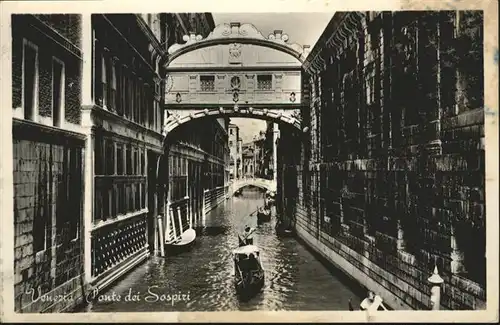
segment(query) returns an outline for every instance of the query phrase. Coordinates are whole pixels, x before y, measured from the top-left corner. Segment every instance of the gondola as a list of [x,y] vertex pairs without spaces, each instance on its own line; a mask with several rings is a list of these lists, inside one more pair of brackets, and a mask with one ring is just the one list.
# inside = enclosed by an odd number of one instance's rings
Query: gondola
[[257,215],[257,219],[258,223],[260,223],[267,222],[271,220],[271,210],[268,208],[262,207],[258,209]]
[[288,226],[283,222],[282,221],[278,221],[275,227],[276,232],[277,236],[282,237],[292,237],[294,234],[294,232],[292,228]]
[[247,245],[236,248],[233,252],[234,270],[234,283],[237,294],[243,298],[248,298],[260,291],[264,284],[265,279],[264,270],[261,262],[259,248],[253,245]]
[[176,253],[184,251],[189,249],[194,244],[196,237],[196,232],[193,228],[188,228],[179,236],[175,239],[166,243],[165,244],[166,247],[168,252],[172,253]]
[[169,214],[169,218],[167,220],[165,242],[165,247],[166,251],[170,254],[175,254],[183,252],[190,249],[195,242],[196,238],[196,232],[192,226],[192,217],[186,214],[182,215],[177,212],[177,219],[172,209]]

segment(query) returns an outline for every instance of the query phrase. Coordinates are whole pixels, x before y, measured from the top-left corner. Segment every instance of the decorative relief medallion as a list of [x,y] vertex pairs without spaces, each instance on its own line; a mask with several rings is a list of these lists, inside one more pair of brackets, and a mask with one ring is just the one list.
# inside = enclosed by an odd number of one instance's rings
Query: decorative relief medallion
[[178,93],[176,95],[176,102],[179,103],[182,101],[181,95],[182,94]]
[[232,64],[240,64],[241,62],[241,44],[236,43],[232,43],[229,47],[229,63]]
[[231,79],[231,87],[233,90],[237,90],[240,89],[241,83],[241,81],[239,77],[237,76],[233,76]]

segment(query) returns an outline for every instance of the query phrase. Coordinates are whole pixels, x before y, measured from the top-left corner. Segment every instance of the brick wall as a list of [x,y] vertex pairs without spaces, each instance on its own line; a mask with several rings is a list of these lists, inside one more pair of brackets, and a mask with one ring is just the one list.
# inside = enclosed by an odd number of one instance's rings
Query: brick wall
[[[58,311],[77,304],[81,298],[84,288],[80,278],[83,272],[83,257],[81,224],[82,226],[82,162],[81,158],[83,141],[75,141],[62,134],[48,134],[46,129],[34,123],[14,121],[13,153],[14,165],[14,219],[15,235],[14,256],[15,282],[15,310],[19,312],[41,312]],[[51,299],[63,294],[68,296],[64,299],[57,302]]]
[[[298,166],[299,194],[296,210],[297,227],[318,250],[337,251],[329,257],[346,260],[355,268],[362,283],[380,290],[384,299],[395,302],[397,309],[401,300],[414,309],[428,309],[430,290],[427,279],[436,264],[445,281],[441,298],[442,308],[455,309],[485,308],[484,132],[484,123],[482,77],[482,14],[478,12],[397,12],[355,13],[324,34],[312,52],[310,60],[321,59],[310,70],[310,107],[301,113],[310,127],[309,137],[303,143],[302,164]],[[340,29],[348,36],[337,44],[335,35]],[[343,13],[334,15],[333,20],[339,20]]]

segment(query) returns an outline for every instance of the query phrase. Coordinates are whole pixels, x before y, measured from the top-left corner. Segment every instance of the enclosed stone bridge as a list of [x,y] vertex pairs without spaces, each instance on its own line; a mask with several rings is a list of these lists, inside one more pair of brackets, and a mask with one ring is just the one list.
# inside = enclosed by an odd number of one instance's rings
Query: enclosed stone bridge
[[236,179],[231,182],[229,188],[228,194],[231,196],[237,191],[247,186],[252,186],[261,188],[270,191],[277,191],[277,181],[260,178],[244,178],[242,179]]
[[309,50],[307,46],[303,46],[289,41],[289,36],[280,30],[276,30],[266,37],[251,24],[232,23],[219,25],[205,38],[197,34],[185,35],[183,44],[174,44],[168,49],[169,57],[166,67],[168,74],[165,86],[165,108],[167,113],[164,130],[167,135],[180,125],[199,118],[244,117],[271,121],[280,124],[292,125],[295,129],[302,130],[300,109],[304,103],[302,97],[302,64]]

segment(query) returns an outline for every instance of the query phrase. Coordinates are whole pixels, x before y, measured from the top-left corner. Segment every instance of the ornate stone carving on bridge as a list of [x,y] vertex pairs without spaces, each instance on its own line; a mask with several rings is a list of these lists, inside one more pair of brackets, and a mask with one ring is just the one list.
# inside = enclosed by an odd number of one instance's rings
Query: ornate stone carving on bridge
[[296,43],[289,43],[289,36],[280,30],[276,30],[266,38],[254,25],[247,23],[243,24],[237,23],[231,23],[229,24],[219,24],[205,39],[200,35],[193,33],[183,36],[184,44],[180,44],[176,43],[169,47],[168,52],[172,59],[192,48],[202,47],[204,44],[211,45],[218,43],[222,44],[233,43],[230,49],[230,57],[231,63],[239,63],[238,61],[241,56],[241,42],[260,44],[271,47],[280,48],[303,62],[309,51],[307,46],[302,46]]
[[241,44],[237,43],[234,43],[230,45],[229,50],[229,63],[232,64],[240,64],[241,62]]

